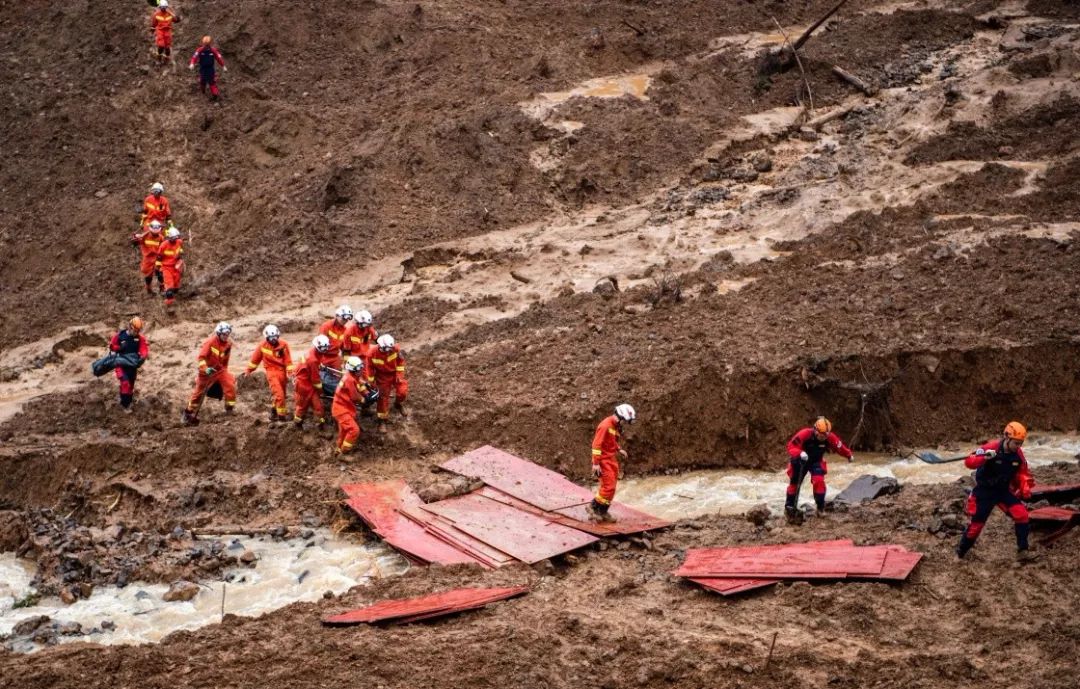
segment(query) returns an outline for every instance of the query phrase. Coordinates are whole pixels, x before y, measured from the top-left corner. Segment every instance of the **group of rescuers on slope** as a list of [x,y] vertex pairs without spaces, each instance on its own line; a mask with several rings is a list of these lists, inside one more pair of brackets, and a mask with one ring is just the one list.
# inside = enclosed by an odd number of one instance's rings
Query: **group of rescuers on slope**
[[[286,383],[289,376],[294,377],[294,424],[300,429],[310,409],[321,427],[327,423],[321,398],[321,369],[328,369],[342,376],[332,399],[331,414],[338,427],[336,449],[341,455],[352,451],[361,434],[356,415],[375,402],[380,431],[388,419],[392,394],[398,411],[406,415],[404,404],[408,394],[404,355],[392,336],[375,332],[371,314],[364,310],[354,317],[351,308],[344,304],[321,327],[305,357],[295,362],[276,325],[267,325],[243,375],[247,376],[263,365],[272,397],[270,416],[272,422],[286,421]],[[1022,449],[1028,430],[1018,421],[1007,423],[1000,438],[985,443],[965,458],[965,466],[975,471],[975,484],[965,508],[971,519],[955,551],[962,559],[975,543],[996,506],[1013,519],[1019,559],[1032,559],[1029,544],[1029,515],[1023,500],[1030,499],[1034,482]],[[787,443],[788,464],[785,512],[790,521],[801,521],[796,499],[803,481],[808,474],[818,515],[825,513],[827,463],[824,457],[831,452],[854,462],[853,453],[833,431],[831,421],[820,416],[812,425],[796,432]],[[598,425],[591,444],[591,468],[600,485],[588,508],[591,519],[604,522],[616,521],[609,511],[627,454],[620,441],[626,426],[634,423],[637,415],[632,405],[621,403]],[[217,383],[221,390],[227,415],[234,411],[236,403],[236,382],[228,367],[232,346],[230,324],[221,322],[199,348],[195,387],[183,415],[184,424],[195,425],[205,396]],[[140,365],[150,354],[142,319],[135,317],[111,339],[110,350],[119,354],[138,354]],[[117,367],[121,407],[130,412],[138,367]]]

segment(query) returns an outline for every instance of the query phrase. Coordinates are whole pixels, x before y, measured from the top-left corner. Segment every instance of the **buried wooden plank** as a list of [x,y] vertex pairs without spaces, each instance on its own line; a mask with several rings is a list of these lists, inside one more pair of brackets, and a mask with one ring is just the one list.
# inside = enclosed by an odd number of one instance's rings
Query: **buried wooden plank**
[[574,550],[597,541],[596,537],[578,530],[555,523],[536,515],[509,506],[478,494],[469,494],[464,496],[427,504],[422,508],[452,522],[456,528],[485,543],[524,562],[531,564]]
[[527,586],[496,588],[462,588],[415,598],[387,600],[362,608],[323,618],[323,623],[330,626],[338,626],[396,620],[403,623],[474,609],[498,600],[503,600],[525,594],[528,590]]

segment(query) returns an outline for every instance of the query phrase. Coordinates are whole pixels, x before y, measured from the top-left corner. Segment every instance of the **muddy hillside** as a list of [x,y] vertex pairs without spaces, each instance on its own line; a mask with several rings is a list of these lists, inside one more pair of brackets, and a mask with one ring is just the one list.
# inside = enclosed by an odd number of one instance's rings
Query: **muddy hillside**
[[[404,478],[424,496],[463,490],[435,467],[450,457],[489,443],[590,485],[589,442],[599,420],[627,401],[639,415],[625,437],[628,479],[708,470],[753,477],[783,471],[790,434],[824,414],[858,456],[903,456],[920,447],[952,454],[995,436],[1012,419],[1070,449],[1080,421],[1080,9],[1071,0],[979,0],[975,2],[848,0],[793,53],[790,46],[837,2],[387,1],[177,0],[173,65],[156,61],[146,2],[0,3],[0,148],[0,543],[0,572],[25,572],[32,599],[14,583],[0,584],[0,687],[139,686],[334,686],[492,686],[791,687],[1074,686],[1080,629],[1065,612],[1075,607],[1080,543],[1072,533],[1032,565],[1014,566],[1009,518],[995,513],[970,561],[955,561],[968,479],[915,486],[863,507],[837,508],[803,526],[707,514],[642,538],[617,539],[534,566],[499,569],[391,567],[362,586],[304,599],[278,596],[263,615],[163,627],[150,644],[116,645],[84,630],[6,625],[17,604],[88,605],[136,587],[187,581],[203,588],[268,571],[231,538],[241,532],[283,547],[321,540],[383,548],[341,503],[343,483]],[[372,312],[378,332],[394,335],[408,360],[408,417],[393,412],[382,434],[368,415],[355,453],[338,456],[332,430],[267,421],[271,398],[263,368],[239,380],[235,415],[208,400],[195,427],[182,424],[202,343],[221,319],[233,324],[231,370],[238,376],[272,322],[298,358],[341,303]],[[926,556],[906,584],[784,584],[748,598],[722,599],[671,577],[687,548],[841,538],[903,545]],[[450,620],[392,628],[323,629],[319,617],[365,603],[462,586],[532,585],[530,595]],[[132,239],[151,183],[162,182],[186,246],[184,281],[174,306],[145,291]],[[135,315],[145,320],[151,356],[140,370],[130,414],[120,410],[115,376],[89,374],[118,328]],[[220,103],[206,99],[186,64],[205,33],[224,56]],[[1080,483],[1071,449],[1035,466],[1037,483]]]

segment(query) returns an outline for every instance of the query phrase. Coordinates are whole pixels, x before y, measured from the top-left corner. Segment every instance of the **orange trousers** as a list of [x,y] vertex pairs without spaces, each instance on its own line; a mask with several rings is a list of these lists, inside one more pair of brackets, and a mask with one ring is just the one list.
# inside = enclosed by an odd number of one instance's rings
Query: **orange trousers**
[[164,286],[166,290],[178,290],[180,286],[182,272],[175,267],[167,266],[162,266],[161,271],[164,281]]
[[619,471],[619,461],[612,456],[611,458],[601,458],[599,462],[601,472],[599,480],[599,488],[595,497],[596,501],[603,505],[610,505],[615,496]]
[[361,429],[356,420],[355,413],[345,412],[334,412],[334,418],[338,426],[338,434],[336,444],[338,451],[343,454],[352,451],[361,434]]
[[152,277],[156,272],[157,254],[153,254],[143,253],[140,265],[140,272],[145,277]]
[[196,385],[187,407],[188,412],[194,414],[198,412],[203,402],[206,392],[215,382],[220,383],[223,393],[223,401],[228,408],[236,405],[236,385],[234,376],[225,368],[224,370],[215,371],[213,375],[208,376],[197,374]]
[[313,410],[315,417],[319,423],[325,423],[325,411],[320,392],[305,380],[297,379],[295,383],[294,398],[294,420],[298,421],[303,419],[309,409]]
[[379,393],[379,397],[376,405],[378,419],[383,420],[388,419],[391,400],[391,393],[392,391],[399,403],[403,402],[407,399],[408,391],[408,384],[406,379],[390,378],[383,380],[376,378],[375,383]]
[[274,410],[278,415],[283,416],[287,413],[286,388],[287,386],[287,374],[284,369],[276,368],[264,368],[272,399],[272,405]]

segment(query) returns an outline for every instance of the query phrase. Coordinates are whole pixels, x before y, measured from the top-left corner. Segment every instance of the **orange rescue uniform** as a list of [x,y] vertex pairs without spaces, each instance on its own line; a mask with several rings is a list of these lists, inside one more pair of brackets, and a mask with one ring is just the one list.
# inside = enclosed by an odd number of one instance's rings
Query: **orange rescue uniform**
[[294,370],[289,345],[284,341],[279,339],[276,345],[264,339],[254,352],[248,364],[247,370],[249,374],[257,369],[260,363],[264,366],[265,373],[272,397],[272,406],[275,413],[279,416],[284,416],[287,411],[286,395],[287,377]]
[[140,265],[140,272],[149,286],[151,278],[155,275],[161,247],[164,242],[163,233],[146,231],[133,234],[133,242],[140,247],[142,258]]
[[158,48],[172,48],[172,25],[180,20],[169,9],[159,9],[151,16],[151,27],[154,33],[155,39],[155,43]]
[[171,209],[169,200],[164,194],[157,196],[151,194],[146,196],[143,202],[142,225],[144,229],[154,220],[161,222],[164,226],[171,218]]
[[407,399],[408,391],[408,385],[405,375],[405,359],[400,350],[400,345],[395,345],[391,351],[385,352],[377,348],[372,355],[366,367],[369,372],[369,379],[373,381],[379,392],[379,397],[377,403],[377,418],[384,421],[389,418],[390,396],[392,391],[399,405]]
[[345,330],[343,347],[346,352],[362,358],[367,362],[373,355],[378,334],[373,326],[360,327],[357,322],[354,320],[349,322]]
[[172,305],[175,301],[175,293],[179,290],[181,278],[183,271],[183,261],[181,257],[183,253],[183,239],[167,240],[161,245],[157,264],[157,268],[161,273],[166,293],[165,305]]
[[611,415],[603,420],[599,425],[594,435],[592,443],[592,466],[600,466],[600,487],[594,499],[601,505],[610,505],[615,495],[619,469],[618,453],[620,449],[619,440],[621,435],[619,418],[615,415]]
[[345,333],[348,327],[348,323],[339,326],[336,321],[336,317],[331,319],[323,323],[319,329],[319,333],[328,337],[330,341],[330,353],[336,356],[344,349],[347,349],[345,345]]
[[312,409],[319,424],[325,423],[325,412],[321,397],[323,387],[319,370],[321,365],[340,369],[341,363],[340,358],[330,353],[321,354],[313,346],[294,368],[295,381],[294,400],[294,421],[301,422],[306,414],[308,409]]
[[351,451],[362,433],[356,418],[356,405],[362,401],[367,385],[362,378],[362,374],[356,374],[348,372],[342,378],[333,397],[332,414],[338,426],[338,434],[336,444],[338,452],[343,454]]
[[[220,383],[226,408],[233,408],[236,403],[236,390],[235,379],[228,369],[228,365],[232,343],[228,341],[223,341],[214,333],[201,346],[198,357],[198,372],[195,389],[188,403],[187,410],[192,415],[197,414],[201,406],[207,390],[215,383]],[[212,368],[214,373],[207,373]]]

